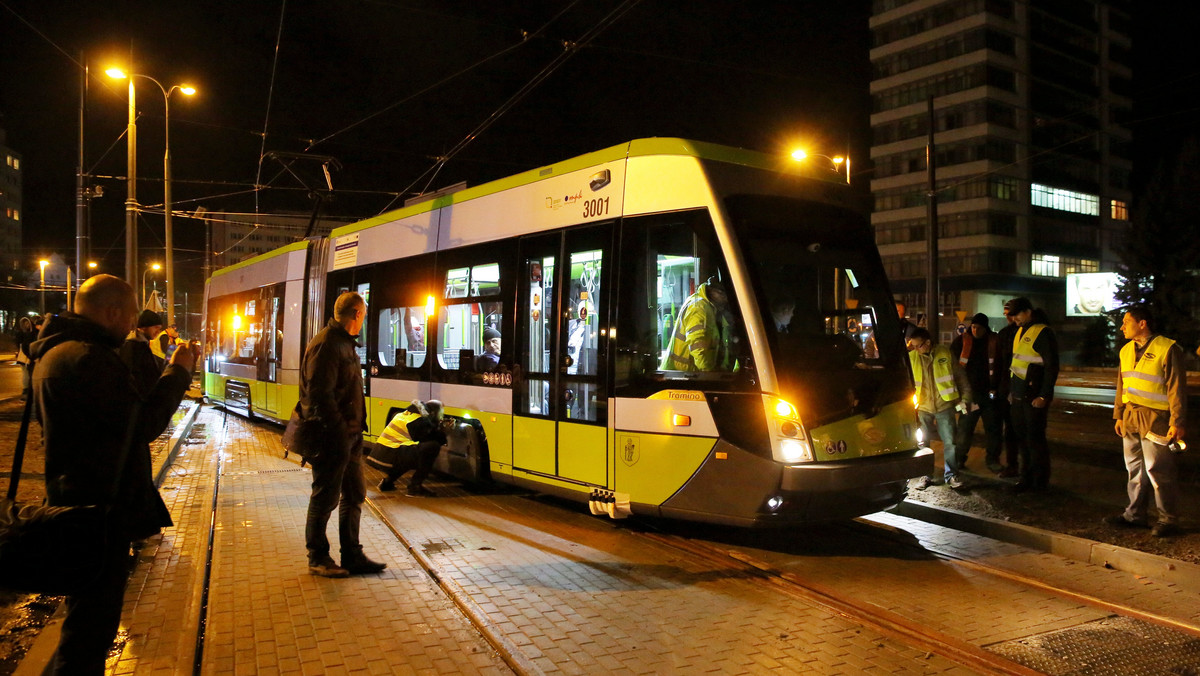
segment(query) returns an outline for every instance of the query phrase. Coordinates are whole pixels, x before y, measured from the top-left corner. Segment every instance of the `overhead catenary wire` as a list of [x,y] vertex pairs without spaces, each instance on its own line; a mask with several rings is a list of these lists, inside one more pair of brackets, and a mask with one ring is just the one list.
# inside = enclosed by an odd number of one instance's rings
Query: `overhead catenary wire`
[[[407,194],[428,175],[422,192],[426,191],[444,166],[530,93],[576,53],[638,4],[641,0],[625,0],[590,28],[576,41],[563,43],[564,50],[558,55],[448,151],[442,154],[432,166],[416,178],[404,189],[399,193]],[[577,3],[573,3],[549,21],[547,26]],[[393,199],[380,213],[388,211],[397,200]]]
[[[265,155],[265,149],[270,119],[270,115],[278,67],[281,43],[287,2],[282,0],[274,52],[271,75],[268,91],[266,109],[261,137],[260,153],[258,158],[255,182],[256,186],[261,183],[262,166]],[[255,187],[255,211],[259,210],[258,192],[259,188]]]

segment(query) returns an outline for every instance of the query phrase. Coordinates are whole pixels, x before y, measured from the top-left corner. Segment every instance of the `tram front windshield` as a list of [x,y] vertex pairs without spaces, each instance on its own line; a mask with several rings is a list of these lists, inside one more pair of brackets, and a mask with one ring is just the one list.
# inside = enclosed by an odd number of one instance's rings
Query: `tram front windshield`
[[759,312],[765,327],[781,395],[797,405],[806,424],[811,427],[854,414],[873,415],[881,406],[907,397],[909,378],[900,326],[871,233],[863,217],[841,207],[792,199],[742,195],[726,200],[755,292]]

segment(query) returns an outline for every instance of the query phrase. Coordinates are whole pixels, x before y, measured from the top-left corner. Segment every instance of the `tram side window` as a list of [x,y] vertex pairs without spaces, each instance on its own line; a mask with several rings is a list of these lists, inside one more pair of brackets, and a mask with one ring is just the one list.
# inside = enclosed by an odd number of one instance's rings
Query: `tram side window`
[[379,362],[381,366],[409,368],[418,368],[424,365],[426,354],[426,341],[427,319],[425,307],[402,307],[398,308],[385,308],[380,311],[378,317],[378,335]]
[[744,331],[740,324],[737,300],[710,220],[704,210],[625,220],[622,235],[622,302],[618,304],[618,361],[616,369],[618,387],[643,381],[728,379],[746,363],[742,352]]
[[490,262],[471,266],[453,268],[446,271],[443,303],[439,315],[437,356],[439,365],[445,370],[488,373],[501,369],[503,350],[503,303],[498,300],[489,301],[482,298],[500,296],[500,265]]
[[[277,295],[282,293],[281,284],[276,288],[255,289],[211,299],[208,308],[209,349],[210,369],[217,370],[216,364],[226,362],[235,364],[256,365],[261,359],[266,361],[277,360],[282,346],[282,306]],[[261,375],[266,381],[271,379],[271,373]]]

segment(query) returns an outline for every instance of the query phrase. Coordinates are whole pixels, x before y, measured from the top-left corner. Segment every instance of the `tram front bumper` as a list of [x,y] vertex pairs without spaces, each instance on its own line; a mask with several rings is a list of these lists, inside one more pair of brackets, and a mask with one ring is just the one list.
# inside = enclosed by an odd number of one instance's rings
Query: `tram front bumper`
[[818,462],[785,466],[782,475],[780,488],[784,491],[812,493],[839,492],[868,486],[898,482],[921,476],[932,475],[934,454],[930,449],[922,448],[911,451],[889,454],[872,458],[857,458],[845,461]]

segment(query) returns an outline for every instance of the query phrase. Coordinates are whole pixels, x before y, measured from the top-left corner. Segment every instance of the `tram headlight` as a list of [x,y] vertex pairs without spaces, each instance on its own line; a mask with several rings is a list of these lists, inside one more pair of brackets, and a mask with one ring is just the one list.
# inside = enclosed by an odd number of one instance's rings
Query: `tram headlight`
[[778,510],[782,506],[784,501],[782,497],[778,496],[773,496],[768,499],[766,504],[769,511],[774,512]]
[[809,462],[813,461],[813,456],[811,447],[806,439],[799,439],[788,438],[780,440],[780,452],[783,460],[788,463]]
[[914,437],[919,447],[925,447],[925,433],[923,427],[917,427],[914,434]]

